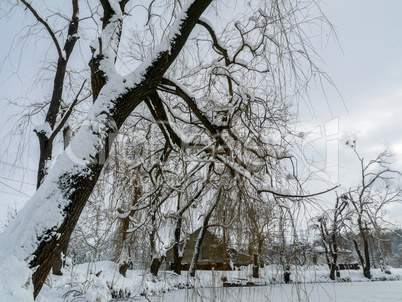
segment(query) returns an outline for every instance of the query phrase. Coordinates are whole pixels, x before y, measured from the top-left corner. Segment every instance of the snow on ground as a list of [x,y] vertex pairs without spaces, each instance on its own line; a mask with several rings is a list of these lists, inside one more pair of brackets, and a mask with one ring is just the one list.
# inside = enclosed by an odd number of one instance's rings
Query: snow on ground
[[[252,266],[245,267],[240,270],[232,271],[198,271],[195,279],[188,278],[186,270],[179,276],[169,271],[160,271],[158,278],[154,278],[145,271],[137,270],[128,270],[126,279],[118,273],[118,267],[114,262],[106,261],[101,262],[81,264],[75,266],[71,265],[65,268],[63,276],[49,276],[42,290],[37,299],[38,302],[70,302],[95,301],[106,302],[118,297],[128,297],[139,299],[145,294],[148,298],[152,296],[161,298],[163,293],[170,293],[165,296],[178,295],[173,301],[193,301],[194,298],[185,297],[181,300],[180,295],[200,295],[204,290],[209,296],[217,294],[228,296],[228,293],[236,292],[239,288],[223,288],[223,282],[227,281],[244,285],[250,282],[261,285],[271,285],[256,287],[240,287],[241,291],[236,297],[244,295],[260,295],[274,297],[284,289],[289,288],[284,295],[291,297],[287,301],[331,301],[314,299],[306,300],[294,298],[303,293],[311,293],[309,296],[322,295],[329,291],[336,293],[335,298],[345,291],[337,291],[333,290],[340,284],[357,284],[367,280],[363,275],[362,270],[347,270],[341,271],[341,278],[335,282],[329,279],[327,266],[319,266],[291,267],[291,276],[292,284],[283,284],[283,270],[275,265],[268,265],[261,269],[261,278],[257,279],[252,278]],[[386,274],[377,269],[372,269],[373,278],[369,284],[376,284],[372,281],[402,280],[402,269],[391,269],[392,274]],[[178,290],[187,288],[194,288],[197,290]],[[326,290],[323,284],[327,284],[330,288]],[[261,301],[256,298],[247,301]],[[332,301],[356,301],[354,300],[339,300]],[[321,294],[316,289],[323,289]],[[402,289],[398,296],[402,296]],[[383,301],[381,300],[366,300],[370,301]],[[233,301],[231,300],[221,300],[216,301]],[[379,283],[385,285],[384,281]]]
[[294,302],[298,301],[307,302],[400,302],[402,295],[402,281],[390,281],[386,282],[378,281],[372,282],[356,282],[322,283],[288,284],[280,284],[272,286],[249,287],[227,288],[208,288],[180,290],[157,296],[147,297],[137,297],[133,299],[122,299],[116,301],[127,302],[135,301],[170,302],[174,301],[209,302],[260,302],[264,301],[271,302]]

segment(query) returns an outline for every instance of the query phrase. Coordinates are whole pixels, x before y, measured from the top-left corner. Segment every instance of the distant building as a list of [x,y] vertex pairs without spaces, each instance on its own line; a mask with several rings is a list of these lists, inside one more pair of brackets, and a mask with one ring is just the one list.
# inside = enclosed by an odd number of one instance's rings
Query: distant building
[[[214,234],[207,230],[204,236],[199,255],[198,261],[197,270],[210,270],[213,268],[216,270],[231,270],[235,266],[237,267],[252,264],[252,257],[248,255],[240,253],[233,249],[228,249],[226,244]],[[195,244],[201,228],[199,228],[185,239],[186,241],[185,247],[183,253],[182,266],[181,270],[188,270],[192,260]],[[171,269],[174,261],[173,247],[172,247],[166,251],[166,268],[167,270]],[[183,249],[184,242],[180,242],[180,249]]]
[[[356,263],[356,261],[352,251],[345,249],[339,249],[338,252],[338,258],[337,263],[340,264],[345,264],[347,265]],[[319,245],[319,246],[314,247],[313,251],[314,251],[312,263],[316,265],[327,265],[327,262],[325,253],[325,249],[323,246]]]

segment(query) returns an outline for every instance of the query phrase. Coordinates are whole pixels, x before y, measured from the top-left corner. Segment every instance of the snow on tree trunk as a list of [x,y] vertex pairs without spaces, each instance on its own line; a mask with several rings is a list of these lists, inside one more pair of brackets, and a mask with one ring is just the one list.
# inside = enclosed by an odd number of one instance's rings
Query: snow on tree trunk
[[[69,241],[67,241],[67,243],[63,247],[62,252],[58,257],[56,261],[53,266],[52,272],[56,275],[62,275],[62,268],[64,268],[65,264],[65,258],[67,254],[67,252]],[[65,150],[68,146],[71,140],[71,130],[69,126],[68,126],[64,128],[63,133],[63,140],[64,148]]]

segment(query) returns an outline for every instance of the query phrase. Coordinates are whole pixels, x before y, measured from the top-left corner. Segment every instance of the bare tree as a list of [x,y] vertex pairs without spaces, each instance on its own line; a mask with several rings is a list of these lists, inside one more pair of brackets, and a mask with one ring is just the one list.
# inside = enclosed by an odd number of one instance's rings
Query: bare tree
[[[67,94],[64,92],[68,75],[68,66],[69,60],[72,55],[79,37],[78,32],[80,20],[79,17],[79,0],[71,0],[72,12],[70,18],[64,17],[67,24],[63,29],[55,29],[48,18],[44,17],[31,1],[21,0],[21,5],[33,15],[39,25],[42,26],[52,41],[52,47],[56,50],[57,56],[57,62],[55,65],[52,87],[53,87],[50,99],[40,106],[47,107],[44,123],[34,129],[39,141],[39,158],[36,183],[37,189],[41,185],[50,168],[53,157],[53,148],[55,139],[67,124],[70,117],[77,104],[90,96],[83,97],[80,101],[80,95],[84,87],[86,80],[84,80],[74,99],[70,100],[66,98]],[[61,275],[61,270],[63,262],[60,256],[52,270],[54,274]],[[63,248],[63,253],[66,253],[68,242]],[[60,40],[65,36],[64,43]]]
[[72,15],[68,22],[66,37],[63,45],[57,35],[59,35],[49,22],[34,5],[31,1],[21,0],[22,4],[31,12],[36,19],[46,30],[53,42],[53,46],[56,48],[58,56],[54,78],[52,94],[46,115],[45,121],[43,125],[34,129],[39,141],[40,151],[37,180],[37,189],[43,181],[49,167],[49,163],[52,159],[53,147],[54,140],[57,135],[63,128],[70,116],[75,105],[77,104],[79,96],[83,87],[82,86],[76,97],[67,108],[62,108],[63,100],[63,92],[64,88],[68,62],[73,52],[78,39],[79,17],[79,0],[71,0],[72,8]]
[[349,191],[342,196],[349,201],[350,205],[353,209],[353,224],[357,229],[357,233],[361,240],[354,239],[353,243],[363,269],[364,277],[371,279],[371,268],[373,259],[370,254],[370,242],[383,226],[385,228],[386,218],[382,215],[382,211],[389,204],[401,201],[402,191],[396,181],[400,179],[401,173],[391,168],[393,163],[392,154],[387,149],[378,154],[376,158],[366,161],[360,154],[357,149],[357,144],[356,140],[348,140],[345,144],[351,148],[359,162],[360,166],[360,183],[357,187],[349,189]]

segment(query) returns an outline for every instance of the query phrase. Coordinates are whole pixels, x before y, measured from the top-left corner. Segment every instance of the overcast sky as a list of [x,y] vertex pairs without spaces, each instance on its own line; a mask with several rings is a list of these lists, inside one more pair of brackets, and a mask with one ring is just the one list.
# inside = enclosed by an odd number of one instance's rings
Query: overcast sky
[[[342,139],[347,132],[357,136],[360,148],[367,158],[382,150],[386,143],[390,145],[402,163],[402,17],[402,0],[329,0],[321,3],[321,8],[336,29],[338,41],[331,37],[327,40],[326,34],[322,37],[323,44],[318,46],[318,52],[323,60],[321,67],[331,78],[336,86],[325,85],[325,97],[319,89],[311,91],[309,105],[315,110],[310,113],[302,103],[299,120],[312,129],[324,126],[327,121],[336,120],[340,128],[331,138]],[[20,208],[34,189],[36,162],[31,164],[25,171],[17,167],[12,175],[8,168],[12,162],[5,156],[0,156],[0,219],[4,219],[4,213],[8,205]],[[358,167],[353,160],[352,153],[339,143],[339,181],[346,186],[353,186],[354,172]],[[0,60],[7,54],[11,40],[9,33],[15,31],[15,23],[9,22],[5,24],[3,19],[0,28],[0,37],[5,37],[0,46]],[[5,106],[4,95],[10,95],[10,90],[18,91],[18,87],[10,87],[9,81],[4,85],[4,73],[0,75],[0,96],[1,108]],[[395,207],[390,215],[401,223],[402,212],[401,207]],[[7,124],[8,114],[4,112],[0,117],[3,125]],[[37,150],[35,146],[27,146],[33,159]],[[4,154],[5,145],[0,145],[0,154]],[[37,140],[32,132],[33,141]]]
[[[338,0],[322,2],[322,9],[334,26],[338,35],[339,43],[330,37],[328,44],[323,46],[319,52],[324,61],[323,69],[328,73],[339,91],[341,98],[335,89],[327,84],[325,91],[327,99],[318,90],[311,93],[311,102],[314,109],[314,120],[319,125],[324,125],[328,121],[335,118],[339,121],[339,179],[341,184],[346,187],[352,186],[358,177],[357,173],[358,165],[351,152],[344,145],[344,136],[352,134],[358,138],[358,147],[366,158],[371,158],[389,145],[395,153],[398,161],[395,165],[402,169],[402,20],[399,16],[402,12],[402,1],[396,0],[379,1],[375,0]],[[399,205],[390,209],[390,215],[397,221],[402,222],[402,209]],[[309,113],[305,113],[299,118],[304,121],[309,119]]]

